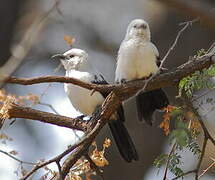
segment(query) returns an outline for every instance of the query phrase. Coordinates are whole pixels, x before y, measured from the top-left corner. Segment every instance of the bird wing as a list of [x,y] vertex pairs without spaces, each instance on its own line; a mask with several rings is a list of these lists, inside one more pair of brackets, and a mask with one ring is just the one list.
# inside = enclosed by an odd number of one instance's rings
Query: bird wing
[[[90,82],[92,83],[95,84],[106,85],[104,84],[109,84],[105,79],[103,76],[104,75],[99,74],[98,75],[94,75],[94,79]],[[125,121],[124,110],[122,105],[118,108],[117,113],[118,115],[120,120],[123,122]],[[109,95],[107,93],[101,93],[104,98],[105,98]]]
[[161,62],[161,60],[158,49],[157,48],[154,44],[150,42],[151,48],[152,46],[152,51],[153,51],[156,57],[156,63],[158,67],[160,66]]
[[[111,116],[111,121],[108,123],[113,137],[114,139],[118,149],[121,155],[126,162],[130,162],[133,160],[137,161],[138,160],[138,156],[137,151],[133,142],[130,136],[128,131],[123,122],[125,121],[124,110],[122,104],[117,110],[117,112]],[[97,84],[109,84],[101,74],[98,75],[94,75],[94,79],[90,82],[92,83]],[[102,94],[104,98],[106,98],[108,94]]]

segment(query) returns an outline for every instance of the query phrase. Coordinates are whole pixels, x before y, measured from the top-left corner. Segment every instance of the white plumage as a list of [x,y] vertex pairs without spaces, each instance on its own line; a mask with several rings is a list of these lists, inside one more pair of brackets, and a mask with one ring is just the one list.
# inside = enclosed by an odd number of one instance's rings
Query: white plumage
[[159,53],[156,47],[153,43],[150,42],[150,32],[148,24],[143,20],[141,19],[137,19],[135,20],[134,20],[129,24],[125,38],[121,44],[118,54],[117,63],[117,65],[115,77],[116,82],[120,82],[123,80],[129,81],[130,80],[139,79],[145,77],[147,77],[154,73],[158,72],[158,67],[156,63]]
[[[102,104],[104,100],[103,96],[98,92],[94,92],[92,96],[91,91],[81,87],[71,84],[65,83],[64,85],[65,91],[69,98],[74,108],[83,114],[89,116],[95,111],[96,107]],[[95,80],[94,78],[95,76],[91,73],[88,72],[90,68],[90,66],[88,60],[88,56],[86,52],[82,50],[78,49],[71,49],[63,54],[66,58],[66,60],[61,60],[62,64],[63,64],[66,71],[65,77],[72,77],[88,83],[90,83]]]
[[[155,45],[151,42],[150,31],[148,23],[141,19],[135,19],[128,26],[126,35],[120,46],[118,53],[117,61],[117,65],[115,75],[115,82],[120,83],[136,79],[147,78],[151,75],[156,73],[159,69],[159,53]],[[138,118],[141,122],[144,119],[148,124],[152,125],[152,117],[155,110],[162,109],[168,105],[168,99],[166,95],[162,89],[159,89],[148,92],[140,91],[136,97],[136,104],[137,108]]]
[[[71,49],[63,54],[59,54],[52,57],[59,57],[66,71],[65,77],[72,77],[88,83],[105,84],[107,83],[102,76],[103,75],[91,73],[90,69],[90,65],[88,61],[88,56],[86,52],[82,50],[78,49]],[[121,155],[127,162],[131,162],[133,160],[138,160],[138,155],[136,149],[128,132],[126,128],[123,123],[125,119],[124,114],[123,108],[121,105],[119,108],[110,118],[109,126],[118,148]],[[91,91],[86,89],[69,83],[64,83],[65,92],[66,92],[74,108],[79,111],[85,116],[91,116],[98,106],[102,104],[106,95],[102,96],[99,92],[95,92],[91,95]]]

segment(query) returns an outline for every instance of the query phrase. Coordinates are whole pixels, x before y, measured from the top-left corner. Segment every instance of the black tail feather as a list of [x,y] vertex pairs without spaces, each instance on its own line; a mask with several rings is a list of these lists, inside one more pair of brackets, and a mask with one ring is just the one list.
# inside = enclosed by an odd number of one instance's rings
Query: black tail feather
[[152,117],[155,110],[157,110],[161,109],[165,107],[169,104],[169,101],[165,93],[162,89],[157,89],[152,91],[146,92],[140,92],[136,97],[136,101],[138,116],[138,118],[141,122],[143,119],[150,125],[152,125]]
[[138,155],[136,149],[128,132],[126,128],[121,120],[112,120],[109,124],[110,129],[114,138],[116,144],[121,155],[126,162],[130,162],[133,160],[137,161],[138,159]]

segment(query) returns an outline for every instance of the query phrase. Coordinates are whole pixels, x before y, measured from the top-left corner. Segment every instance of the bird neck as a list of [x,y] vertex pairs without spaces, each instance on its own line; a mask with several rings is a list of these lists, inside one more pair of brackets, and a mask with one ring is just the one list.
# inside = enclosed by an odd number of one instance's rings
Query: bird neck
[[74,75],[84,73],[90,73],[91,71],[91,65],[88,63],[83,63],[81,64],[80,64],[74,68],[66,69],[66,74],[64,75],[71,77]]

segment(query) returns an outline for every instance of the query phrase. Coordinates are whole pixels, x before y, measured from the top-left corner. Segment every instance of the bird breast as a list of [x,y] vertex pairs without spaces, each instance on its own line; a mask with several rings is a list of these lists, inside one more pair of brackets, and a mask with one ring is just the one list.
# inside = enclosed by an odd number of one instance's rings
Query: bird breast
[[156,55],[154,51],[154,48],[150,42],[148,43],[143,43],[133,40],[128,40],[130,41],[123,42],[123,43],[120,48],[118,56],[117,68],[116,71],[116,77],[119,81],[123,79],[124,79],[128,81],[130,80],[139,79],[150,76],[152,74],[158,71],[158,67],[156,63]]
[[[81,87],[71,84],[69,84],[65,83],[64,85],[65,91],[67,94],[74,108],[78,111],[85,115],[90,116],[95,111],[96,107],[102,104],[104,100],[103,96],[98,92],[94,92],[92,96],[91,91]],[[77,75],[78,72],[73,72],[71,76],[71,72],[69,76],[70,77],[75,77],[77,76],[79,80],[81,80],[85,82],[90,83],[93,77],[88,73],[80,73]]]

